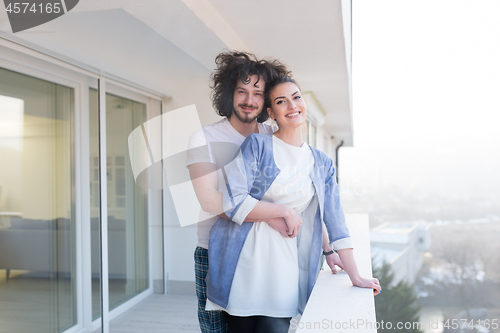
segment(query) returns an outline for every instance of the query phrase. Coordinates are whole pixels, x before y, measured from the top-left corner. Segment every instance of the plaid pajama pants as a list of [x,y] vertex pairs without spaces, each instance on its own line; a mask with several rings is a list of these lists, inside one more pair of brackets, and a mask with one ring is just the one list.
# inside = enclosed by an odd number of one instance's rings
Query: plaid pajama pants
[[204,333],[229,333],[225,319],[222,311],[205,311],[205,307],[207,298],[206,289],[206,276],[208,272],[208,250],[201,247],[197,247],[194,254],[195,266],[196,290],[198,301],[198,317],[201,330]]

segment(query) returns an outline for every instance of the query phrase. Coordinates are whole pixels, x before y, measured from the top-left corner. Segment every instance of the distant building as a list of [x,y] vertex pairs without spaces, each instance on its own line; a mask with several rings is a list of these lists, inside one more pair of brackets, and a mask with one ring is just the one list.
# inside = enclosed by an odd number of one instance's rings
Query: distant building
[[424,254],[431,244],[430,225],[423,222],[393,223],[387,222],[373,229],[370,233],[371,250],[373,261],[375,266],[380,266],[384,262],[391,264],[394,274],[394,279],[393,283],[396,284],[400,281],[405,280],[410,283],[414,283],[417,274],[423,264],[423,258]]

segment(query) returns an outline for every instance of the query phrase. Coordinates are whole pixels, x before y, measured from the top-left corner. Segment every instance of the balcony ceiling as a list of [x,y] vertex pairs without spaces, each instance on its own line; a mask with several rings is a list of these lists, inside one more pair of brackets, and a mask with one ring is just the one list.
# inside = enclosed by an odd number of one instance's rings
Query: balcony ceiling
[[326,0],[276,0],[272,1],[256,0],[248,1],[214,0],[81,0],[73,10],[62,17],[38,27],[12,35],[5,11],[0,12],[0,34],[10,39],[19,39],[41,46],[131,81],[138,82],[155,90],[171,91],[172,89],[158,73],[170,74],[177,69],[169,68],[168,58],[174,48],[180,50],[199,63],[201,72],[207,77],[214,67],[214,57],[224,49],[246,50],[255,53],[260,57],[277,58],[290,67],[302,90],[313,92],[326,114],[325,128],[348,146],[352,144],[352,120],[349,93],[349,80],[346,59],[341,2]]

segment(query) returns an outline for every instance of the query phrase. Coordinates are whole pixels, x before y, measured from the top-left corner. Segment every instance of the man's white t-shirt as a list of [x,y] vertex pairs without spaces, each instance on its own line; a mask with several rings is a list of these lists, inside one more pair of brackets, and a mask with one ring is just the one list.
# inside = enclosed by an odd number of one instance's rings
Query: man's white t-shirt
[[[238,153],[238,149],[245,139],[245,137],[232,127],[227,118],[213,124],[205,126],[201,129],[197,131],[191,136],[188,147],[187,161],[186,166],[196,163],[208,162],[216,164],[219,183],[219,191],[223,192],[225,188],[225,183],[221,168],[229,163],[234,157]],[[219,217],[204,211],[200,209],[199,221],[197,229],[198,241],[198,246],[208,249],[210,229]],[[261,123],[257,123],[259,133],[264,134],[268,134],[273,132],[273,127],[267,124]]]

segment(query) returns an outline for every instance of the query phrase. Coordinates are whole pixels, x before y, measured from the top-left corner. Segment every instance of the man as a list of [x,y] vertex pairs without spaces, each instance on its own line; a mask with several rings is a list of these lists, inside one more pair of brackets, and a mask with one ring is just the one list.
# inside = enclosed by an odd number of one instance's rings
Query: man
[[[208,245],[210,229],[219,216],[226,217],[222,208],[222,193],[225,187],[223,168],[234,156],[246,137],[252,133],[260,133],[267,134],[273,132],[273,127],[263,123],[269,118],[264,106],[264,97],[266,93],[266,83],[279,75],[291,75],[287,68],[277,61],[258,60],[254,55],[241,52],[226,52],[218,55],[216,59],[217,68],[212,75],[213,103],[214,108],[219,115],[226,117],[222,120],[211,125],[206,126],[192,135],[189,145],[187,164],[196,194],[202,208],[198,225],[198,242],[194,257],[195,261],[196,289],[198,300],[198,316],[202,332],[227,332],[227,328],[223,314],[218,311],[205,311],[206,299],[206,283],[205,279],[208,271]],[[284,237],[288,237],[288,231],[284,219],[280,218],[273,219],[245,220],[245,222],[265,222],[281,233]],[[337,254],[327,256],[327,261],[333,272],[336,272],[334,265],[342,266]],[[326,252],[331,251],[327,240],[323,247]]]

